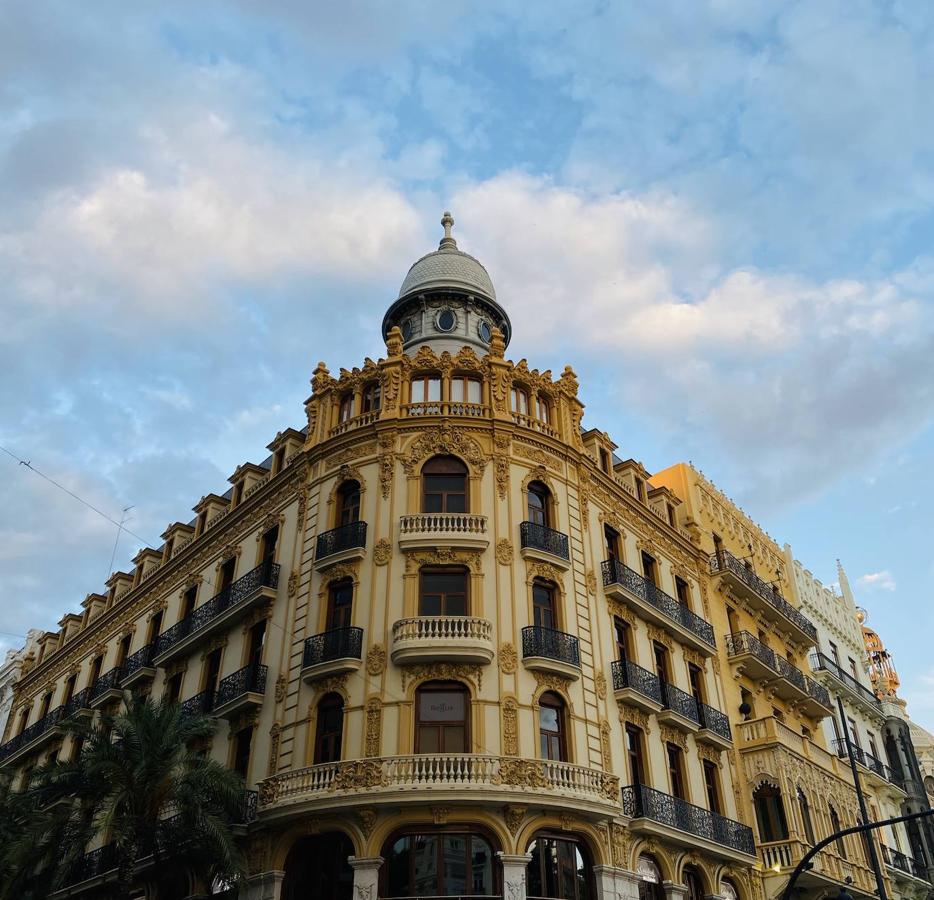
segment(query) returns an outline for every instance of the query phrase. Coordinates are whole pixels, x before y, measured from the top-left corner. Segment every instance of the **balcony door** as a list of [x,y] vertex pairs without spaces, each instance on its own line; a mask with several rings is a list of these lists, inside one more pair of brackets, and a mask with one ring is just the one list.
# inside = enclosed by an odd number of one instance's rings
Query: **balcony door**
[[536,581],[533,585],[533,621],[535,626],[551,630],[556,630],[557,626],[555,591],[553,587],[545,582]]
[[635,785],[646,784],[645,777],[646,773],[644,757],[644,738],[642,730],[628,722],[625,727],[626,751],[628,760],[631,783]]
[[337,527],[344,526],[360,521],[360,486],[357,481],[352,480],[343,483],[337,493]]
[[447,569],[443,568],[427,568],[420,571],[419,616],[466,616],[468,612],[468,574],[466,570],[458,568]]
[[539,699],[540,758],[558,761],[567,761],[567,746],[565,730],[565,711],[564,704],[559,696],[551,692],[547,692]]
[[470,753],[469,726],[470,701],[467,688],[458,682],[430,682],[421,686],[416,694],[416,720],[415,752],[419,754],[432,753]]
[[534,524],[546,528],[550,527],[550,512],[549,508],[550,492],[544,484],[538,481],[529,483],[528,490],[528,520]]
[[351,626],[352,617],[353,583],[349,578],[331,584],[329,589],[326,625],[326,632],[346,628]]
[[452,456],[437,456],[428,461],[422,469],[422,511],[430,513],[463,513],[469,511],[468,486],[468,471],[463,462]]

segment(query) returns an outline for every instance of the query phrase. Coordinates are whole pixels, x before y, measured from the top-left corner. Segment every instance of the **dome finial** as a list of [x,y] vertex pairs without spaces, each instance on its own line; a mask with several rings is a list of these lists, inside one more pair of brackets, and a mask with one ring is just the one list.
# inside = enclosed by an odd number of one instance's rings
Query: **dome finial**
[[451,231],[454,224],[454,219],[449,211],[444,211],[441,222],[444,228],[444,236],[439,245],[439,249],[456,249],[457,245],[455,240],[452,236]]

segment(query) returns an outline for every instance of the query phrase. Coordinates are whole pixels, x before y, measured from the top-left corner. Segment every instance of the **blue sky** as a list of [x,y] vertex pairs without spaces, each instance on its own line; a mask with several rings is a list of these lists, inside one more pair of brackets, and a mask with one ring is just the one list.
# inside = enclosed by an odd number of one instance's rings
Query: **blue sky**
[[[166,1],[156,6],[107,2],[8,4],[0,49],[0,442],[111,514],[133,504],[131,529],[152,541],[209,490],[223,490],[236,464],[263,458],[265,445],[281,427],[300,424],[314,363],[349,367],[381,352],[378,324],[411,262],[438,242],[440,210],[453,209],[459,244],[485,262],[516,328],[510,355],[556,371],[570,362],[580,375],[587,420],[652,469],[691,459],[828,584],[840,556],[871,621],[891,647],[914,717],[934,728],[934,664],[930,662],[932,554],[925,513],[934,501],[930,472],[934,447],[934,91],[934,9],[899,1],[517,4],[239,2],[187,4]],[[15,634],[54,624],[107,578],[114,528],[6,457],[0,534],[1,630]],[[117,550],[125,567],[138,544],[125,538]]]

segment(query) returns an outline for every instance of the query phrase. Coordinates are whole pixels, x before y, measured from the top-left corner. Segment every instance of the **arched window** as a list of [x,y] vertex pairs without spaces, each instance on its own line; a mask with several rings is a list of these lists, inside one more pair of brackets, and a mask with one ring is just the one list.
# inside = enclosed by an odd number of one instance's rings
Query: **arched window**
[[384,847],[381,854],[386,861],[382,868],[383,886],[380,892],[380,897],[445,897],[492,896],[498,893],[498,877],[494,865],[495,857],[494,850],[487,838],[475,832],[433,831],[396,835]]
[[354,395],[351,390],[341,396],[339,410],[339,422],[342,423],[349,421],[354,415]]
[[[351,900],[353,893],[353,871],[347,859],[355,853],[350,839],[342,833],[332,832],[300,838],[290,850],[284,866],[285,873],[282,885],[282,900],[305,900],[311,896],[319,900]],[[179,893],[170,896],[183,896]]]
[[788,839],[787,823],[780,789],[771,785],[763,784],[754,791],[753,795],[757,821],[762,843]]
[[929,775],[924,777],[924,785],[926,792],[930,797],[934,798],[934,777]]
[[360,484],[354,480],[350,480],[343,483],[339,488],[337,494],[337,526],[347,525],[359,521],[360,515]]
[[721,883],[721,889],[720,893],[724,900],[740,900],[739,893],[734,883],[728,879],[723,879]]
[[535,398],[535,410],[536,418],[541,422],[547,425],[551,424],[551,407],[547,398],[541,394],[537,394]]
[[533,624],[539,627],[553,630],[557,629],[556,589],[554,585],[541,579],[535,579],[532,590],[533,596]]
[[470,711],[470,699],[466,686],[456,682],[429,682],[420,686],[416,694],[416,720],[415,753],[470,753],[469,719]]
[[687,895],[685,900],[704,900],[705,894],[703,887],[703,883],[699,871],[692,865],[684,866],[683,875],[683,881],[687,889]]
[[561,698],[553,692],[545,692],[539,700],[539,715],[540,757],[547,760],[567,761],[566,724],[565,707]]
[[467,616],[469,611],[468,574],[464,568],[449,568],[427,567],[420,570],[419,591],[419,616]]
[[534,481],[528,485],[528,520],[534,524],[545,527],[550,527],[550,491],[542,482]]
[[639,878],[639,900],[664,900],[665,894],[662,884],[662,875],[657,862],[653,856],[646,854],[641,854],[637,861],[636,872]]
[[531,858],[527,868],[527,896],[531,898],[559,898],[563,900],[590,900],[594,896],[589,855],[581,842],[570,837],[560,837],[543,834],[535,837],[528,850]]
[[318,705],[317,714],[314,759],[315,764],[331,762],[340,760],[342,743],[344,711],[344,703],[342,697],[336,693],[329,693],[322,698]]
[[797,789],[797,800],[805,838],[808,844],[812,845],[816,842],[810,812],[808,800],[806,795],[800,786]]
[[[829,803],[829,813],[832,832],[837,832],[841,830],[841,825],[838,813],[833,805]],[[844,838],[839,838],[835,843],[837,851],[841,858],[847,860],[847,855]]]
[[350,627],[352,619],[353,583],[351,579],[347,578],[329,584],[327,612],[325,630],[329,631]]
[[428,461],[422,468],[422,512],[435,512],[461,513],[469,511],[468,489],[468,470],[464,463],[452,456],[436,456]]

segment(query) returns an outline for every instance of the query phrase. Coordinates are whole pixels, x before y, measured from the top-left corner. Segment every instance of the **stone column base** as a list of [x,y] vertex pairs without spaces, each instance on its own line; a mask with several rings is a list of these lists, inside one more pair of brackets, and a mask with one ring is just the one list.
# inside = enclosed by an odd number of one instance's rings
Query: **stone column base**
[[593,871],[596,884],[596,900],[638,900],[640,878],[634,873],[626,869],[609,866],[593,866]]
[[528,854],[521,854],[513,855],[497,852],[496,855],[502,864],[503,888],[503,900],[526,900],[526,888],[527,866],[532,857]]
[[351,855],[347,860],[353,870],[354,878],[354,900],[378,900],[379,869],[384,861],[382,857],[360,858]]

